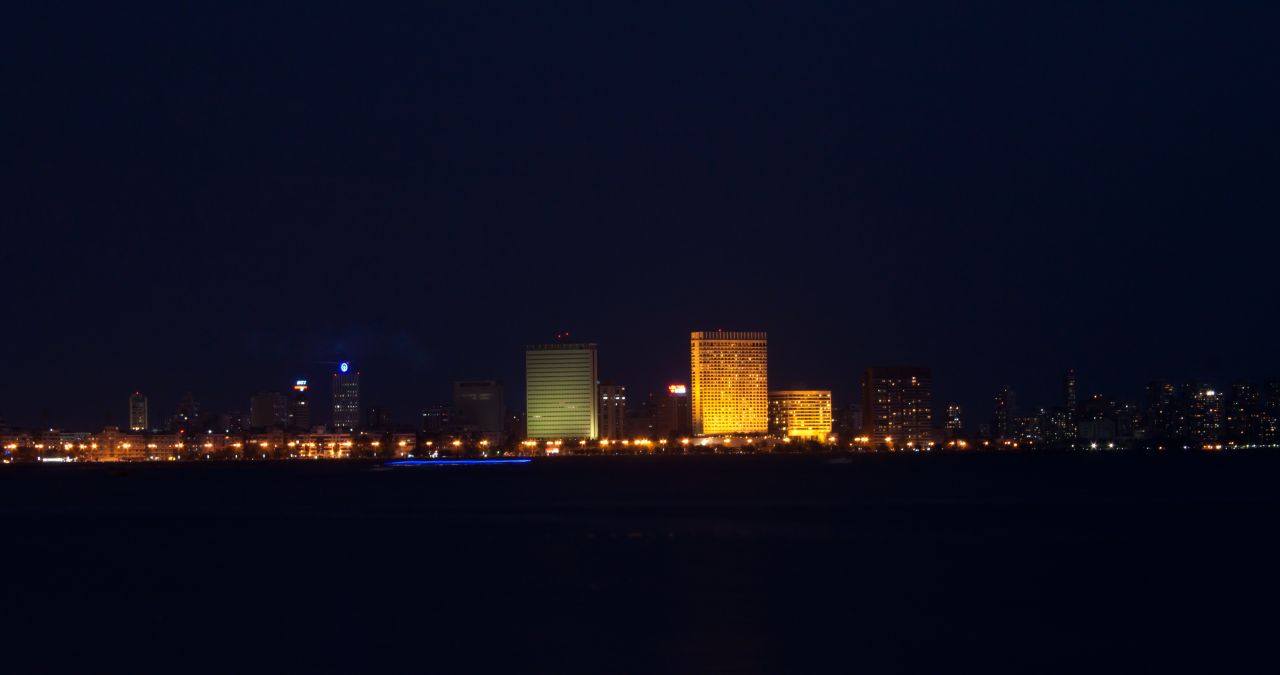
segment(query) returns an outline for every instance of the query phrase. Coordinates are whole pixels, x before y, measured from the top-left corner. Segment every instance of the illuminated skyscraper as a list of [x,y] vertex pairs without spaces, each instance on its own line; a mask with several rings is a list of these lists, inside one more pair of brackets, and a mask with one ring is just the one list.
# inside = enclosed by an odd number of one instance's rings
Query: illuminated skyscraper
[[780,390],[769,392],[770,433],[781,436],[824,441],[831,435],[833,416],[831,392],[826,390]]
[[361,416],[359,372],[354,370],[347,361],[339,363],[338,371],[333,374],[333,385],[332,389],[333,405],[333,428],[339,430],[354,430],[360,427]]
[[931,438],[932,379],[929,368],[907,367],[870,368],[865,371],[863,385],[863,405],[864,419],[863,432],[878,441],[888,436],[895,441],[924,442]]
[[626,387],[619,385],[601,385],[598,389],[599,404],[600,408],[599,417],[599,434],[601,438],[620,439],[626,437],[625,422],[627,410],[626,399]]
[[147,431],[149,428],[149,420],[148,401],[147,397],[138,392],[134,392],[129,399],[129,430],[133,432]]
[[534,439],[595,439],[598,435],[598,393],[596,344],[576,344],[529,345],[526,352],[526,424],[528,437]]
[[765,332],[708,331],[691,333],[691,374],[692,396],[691,406],[693,433],[701,436],[735,434],[767,434],[769,423],[767,337]]
[[300,430],[309,430],[311,426],[311,412],[307,392],[309,388],[308,381],[304,379],[297,379],[293,387],[294,394],[288,405],[288,426],[293,429]]

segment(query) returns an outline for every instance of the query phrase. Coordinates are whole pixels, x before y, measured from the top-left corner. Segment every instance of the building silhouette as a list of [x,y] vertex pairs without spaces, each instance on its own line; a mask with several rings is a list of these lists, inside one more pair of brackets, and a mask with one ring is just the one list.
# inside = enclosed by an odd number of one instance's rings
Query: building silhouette
[[469,380],[453,382],[453,410],[456,414],[456,422],[464,427],[470,432],[496,442],[503,438],[506,419],[504,386],[502,382],[495,380]]
[[278,392],[261,392],[253,395],[250,400],[250,427],[259,430],[285,427],[287,422],[287,409],[285,397]]
[[1018,437],[1016,426],[1017,411],[1016,394],[1007,384],[997,392],[994,398],[994,408],[991,426],[994,437],[998,439],[1012,439]]
[[692,427],[690,399],[687,386],[683,384],[673,384],[668,386],[666,394],[658,400],[655,412],[654,433],[661,438],[684,438],[692,435]]
[[1076,409],[1078,401],[1078,388],[1076,372],[1072,367],[1065,372],[1063,383],[1063,406],[1072,411]]
[[199,423],[199,406],[192,393],[188,392],[183,396],[170,420],[169,427],[171,431],[186,432],[191,432],[195,430],[195,426]]
[[422,413],[421,431],[430,436],[438,436],[456,431],[455,422],[457,416],[456,411],[450,406],[439,405],[426,408]]

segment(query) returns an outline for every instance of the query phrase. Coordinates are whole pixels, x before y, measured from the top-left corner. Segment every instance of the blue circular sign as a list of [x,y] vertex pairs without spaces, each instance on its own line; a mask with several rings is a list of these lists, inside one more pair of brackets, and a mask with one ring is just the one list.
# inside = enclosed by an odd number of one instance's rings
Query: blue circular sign
[[349,371],[350,367],[349,362],[344,361],[339,364],[339,368],[340,372],[345,373]]

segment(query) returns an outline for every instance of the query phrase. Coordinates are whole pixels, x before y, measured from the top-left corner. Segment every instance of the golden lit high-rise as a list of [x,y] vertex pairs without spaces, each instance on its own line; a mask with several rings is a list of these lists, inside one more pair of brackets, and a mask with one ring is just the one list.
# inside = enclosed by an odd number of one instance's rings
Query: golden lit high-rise
[[691,410],[694,435],[700,436],[768,433],[767,333],[762,332],[708,331],[691,333]]
[[831,434],[833,421],[832,396],[830,390],[781,390],[769,392],[770,420],[770,432],[781,436],[817,440],[826,440]]

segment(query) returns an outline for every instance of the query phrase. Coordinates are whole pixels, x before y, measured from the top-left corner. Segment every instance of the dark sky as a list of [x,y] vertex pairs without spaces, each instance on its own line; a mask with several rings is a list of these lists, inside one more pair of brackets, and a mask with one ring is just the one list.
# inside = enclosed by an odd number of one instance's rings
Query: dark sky
[[1280,130],[1280,5],[1274,2],[1029,3],[884,2],[780,3],[460,3],[435,8],[374,8],[368,3],[272,3],[33,3],[7,12],[0,34],[4,68],[0,270],[5,280],[0,415],[12,423],[91,429],[123,421],[130,390],[150,393],[154,420],[190,389],[206,410],[246,409],[252,391],[285,387],[296,375],[326,380],[326,362],[349,357],[363,372],[366,402],[391,404],[406,423],[425,404],[446,400],[453,377],[502,377],[515,407],[523,407],[523,346],[564,330],[599,343],[602,377],[645,392],[688,377],[688,331],[720,327],[770,331],[771,385],[831,388],[846,403],[868,365],[932,365],[938,400],[964,402],[972,424],[989,416],[992,391],[1008,382],[1026,405],[1055,403],[1061,370],[1076,366],[1083,390],[1136,398],[1148,378],[1257,379],[1280,375],[1276,312]]

